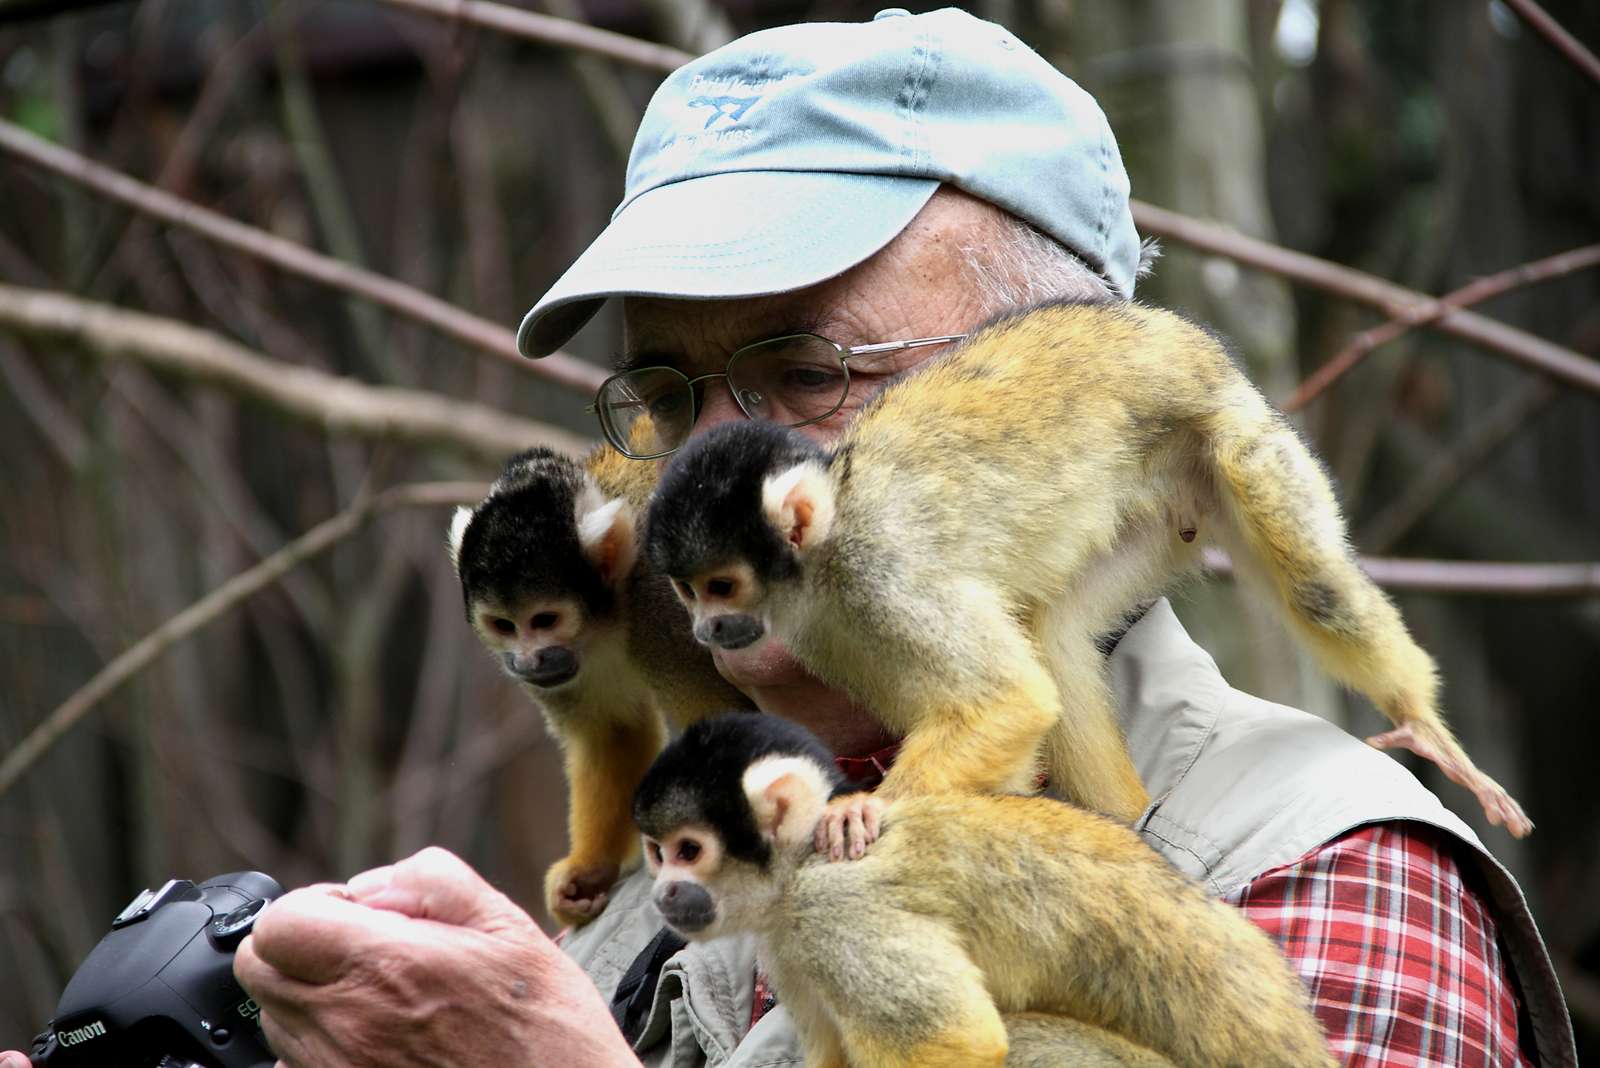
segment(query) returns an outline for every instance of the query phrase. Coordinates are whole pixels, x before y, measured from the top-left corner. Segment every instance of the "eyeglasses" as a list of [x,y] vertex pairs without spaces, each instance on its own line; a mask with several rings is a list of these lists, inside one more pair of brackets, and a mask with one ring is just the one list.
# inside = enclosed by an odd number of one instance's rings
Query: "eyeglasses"
[[628,458],[651,459],[671,454],[687,441],[700,407],[695,386],[712,379],[724,378],[736,403],[747,417],[794,427],[820,422],[840,410],[849,390],[849,359],[957,342],[967,336],[960,334],[847,347],[817,335],[803,333],[762,340],[734,350],[723,371],[690,378],[673,367],[645,367],[622,372],[604,380],[587,412],[597,413],[605,438]]

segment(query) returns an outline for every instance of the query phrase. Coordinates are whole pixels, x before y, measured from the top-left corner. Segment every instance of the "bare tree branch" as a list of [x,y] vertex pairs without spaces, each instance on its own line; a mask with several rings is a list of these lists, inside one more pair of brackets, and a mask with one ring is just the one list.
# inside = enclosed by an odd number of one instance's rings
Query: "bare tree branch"
[[512,331],[391,278],[360,269],[162,191],[41,138],[8,121],[0,120],[0,150],[164,221],[191,230],[231,248],[342,291],[360,295],[530,373],[589,394],[606,377],[601,369],[560,352],[534,362],[518,354]]
[[0,327],[36,337],[76,343],[101,359],[131,358],[156,369],[220,387],[335,433],[448,446],[497,462],[520,448],[542,445],[576,456],[588,445],[577,435],[473,403],[453,400],[428,391],[369,386],[351,379],[271,360],[216,334],[183,323],[50,292],[0,285]]
[[39,724],[0,762],[0,797],[64,735],[100,702],[157,659],[175,643],[191,635],[246,598],[279,580],[289,571],[359,530],[377,513],[400,507],[436,506],[479,501],[487,488],[482,483],[424,483],[400,486],[358,500],[352,507],[315,527],[258,564],[228,580],[162,624],[109,663]]
[[78,422],[12,344],[0,340],[0,378],[9,388],[19,407],[66,466],[75,471],[83,469],[89,455],[90,441]]
[[1597,83],[1600,83],[1600,59],[1567,31],[1534,0],[1506,0],[1507,4],[1526,22],[1536,30],[1570,62]]
[[598,54],[633,65],[668,73],[694,58],[690,53],[590,26],[584,23],[523,10],[505,4],[476,0],[378,0],[389,5],[474,24],[492,30],[538,43]]
[[[640,117],[639,112],[627,95],[615,69],[604,64],[591,55],[580,52],[568,52],[565,57],[593,111],[617,160],[622,164],[628,160]],[[553,14],[581,26],[582,9],[577,0],[535,0]]]
[[[1165,237],[1383,310],[1390,318],[1402,319],[1415,310],[1423,314],[1435,304],[1433,298],[1360,271],[1252,238],[1219,226],[1134,200],[1132,206],[1135,220],[1142,234]],[[1466,310],[1456,309],[1443,314],[1432,326],[1438,330],[1473,342],[1569,385],[1600,394],[1600,363],[1511,326]]]
[[1285,411],[1294,412],[1308,404],[1356,366],[1373,350],[1398,338],[1417,327],[1433,324],[1454,309],[1467,307],[1526,285],[1555,278],[1600,264],[1600,244],[1575,249],[1514,267],[1473,281],[1434,301],[1406,309],[1403,314],[1358,335],[1343,349],[1310,375],[1283,406]]
[[1509,395],[1471,424],[1462,440],[1436,456],[1363,528],[1355,540],[1372,552],[1384,552],[1393,546],[1436,506],[1440,500],[1464,478],[1484,462],[1528,421],[1561,396],[1559,389],[1547,379],[1539,378],[1527,382],[1523,388]]
[[[1563,597],[1600,595],[1600,563],[1538,564],[1450,561],[1362,556],[1359,565],[1376,583],[1389,589],[1477,595],[1528,597],[1535,596]],[[1208,548],[1204,555],[1205,567],[1219,574],[1232,575],[1234,566],[1225,552]]]
[[[350,203],[327,142],[296,35],[300,6],[288,0],[277,0],[267,15],[277,73],[279,109],[289,144],[296,159],[323,242],[336,258],[359,269],[366,269],[368,261]],[[373,304],[348,297],[343,302],[361,353],[375,377],[393,382],[399,380],[386,342],[384,318]]]

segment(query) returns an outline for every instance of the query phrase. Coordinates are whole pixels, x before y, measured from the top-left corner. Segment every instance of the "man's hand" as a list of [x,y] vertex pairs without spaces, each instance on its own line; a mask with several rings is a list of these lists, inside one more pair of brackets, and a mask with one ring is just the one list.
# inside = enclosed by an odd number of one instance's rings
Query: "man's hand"
[[394,865],[357,875],[346,887],[322,885],[294,891],[266,909],[236,954],[234,974],[263,1009],[261,1025],[284,1068],[401,1068],[407,1066],[591,1065],[603,1068],[638,1065],[595,986],[520,909],[449,852],[432,847]]

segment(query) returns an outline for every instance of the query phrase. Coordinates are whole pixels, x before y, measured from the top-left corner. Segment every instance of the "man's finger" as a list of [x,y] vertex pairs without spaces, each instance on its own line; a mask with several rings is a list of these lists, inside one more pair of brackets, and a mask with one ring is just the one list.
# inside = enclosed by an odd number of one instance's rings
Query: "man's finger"
[[[269,906],[260,914],[246,943],[252,947],[249,956],[292,979],[319,985],[337,980],[353,963],[396,938],[405,920],[327,893],[323,887],[293,891]],[[260,981],[263,976],[250,972],[249,977]]]
[[405,916],[488,932],[532,924],[526,913],[486,882],[476,871],[449,851],[431,846],[395,864],[356,875],[347,885],[351,900],[368,908],[400,913]]

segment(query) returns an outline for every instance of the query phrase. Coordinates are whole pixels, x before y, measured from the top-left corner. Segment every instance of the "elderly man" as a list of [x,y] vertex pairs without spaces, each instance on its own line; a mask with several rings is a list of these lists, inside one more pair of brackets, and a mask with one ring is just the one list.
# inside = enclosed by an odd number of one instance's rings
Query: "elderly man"
[[[625,398],[652,397],[687,413],[644,452],[665,453],[713,424],[754,414],[791,423],[808,417],[784,390],[820,387],[771,375],[761,340],[810,333],[824,361],[857,346],[928,342],[850,357],[837,409],[805,430],[828,440],[888,377],[940,352],[937,340],[969,331],[993,313],[1045,297],[1130,300],[1141,256],[1113,134],[1092,99],[1001,28],[950,9],[919,17],[888,10],[869,23],[796,26],[754,34],[681,68],[657,91],[636,138],[625,197],[610,226],[523,321],[518,343],[535,358],[566,342],[607,297],[622,296],[628,352],[622,374],[597,400],[615,435]],[[1232,691],[1162,601],[1105,644],[1129,743],[1153,801],[1137,827],[1153,847],[1267,928],[1302,975],[1334,1052],[1350,1064],[1575,1064],[1569,1021],[1543,946],[1516,885],[1463,824],[1396,763],[1316,719]],[[664,933],[637,874],[619,884],[604,915],[555,947],[525,914],[455,858],[434,849],[336,887],[300,890],[271,908],[238,954],[237,973],[261,1004],[274,1049],[293,1068],[413,1064],[764,1065],[799,1063],[792,1031],[762,984],[750,944],[736,940],[685,948]],[[717,655],[719,668],[764,709],[806,724],[858,771],[885,762],[891,743],[868,711],[828,689],[770,643]]]

